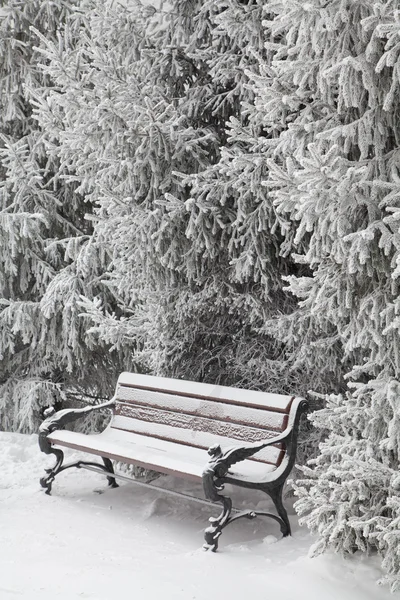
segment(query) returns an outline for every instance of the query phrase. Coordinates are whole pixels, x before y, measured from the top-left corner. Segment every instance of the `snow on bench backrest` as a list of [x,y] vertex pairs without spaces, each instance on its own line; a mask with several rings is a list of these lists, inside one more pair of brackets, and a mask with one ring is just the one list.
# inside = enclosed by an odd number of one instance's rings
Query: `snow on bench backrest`
[[[117,405],[111,428],[134,432],[143,435],[177,442],[183,446],[188,445],[206,449],[217,442],[225,447],[238,444],[238,442],[251,442],[265,440],[275,436],[286,428],[294,397],[208,384],[129,373],[122,373],[118,380],[116,394]],[[270,447],[257,454],[253,460],[275,464],[279,464],[285,454],[280,445]]]

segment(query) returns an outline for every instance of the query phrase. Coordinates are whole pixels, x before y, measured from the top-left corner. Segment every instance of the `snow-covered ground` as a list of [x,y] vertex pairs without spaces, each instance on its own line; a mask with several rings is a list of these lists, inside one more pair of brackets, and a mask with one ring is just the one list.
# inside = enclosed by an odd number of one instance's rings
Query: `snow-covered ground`
[[[295,516],[291,515],[294,531],[293,537],[280,540],[278,526],[269,519],[242,520],[223,531],[218,554],[201,550],[203,530],[210,515],[218,513],[215,508],[168,496],[160,492],[123,482],[118,489],[108,489],[105,479],[94,473],[72,469],[55,479],[52,496],[46,496],[38,483],[45,466],[53,465],[54,457],[46,457],[38,451],[37,437],[0,432],[0,600],[23,598],[30,600],[70,600],[82,598],[96,600],[202,600],[214,598],[232,600],[277,598],[285,600],[388,600],[392,597],[387,589],[379,588],[375,583],[381,574],[376,560],[360,555],[347,560],[335,555],[327,555],[313,559],[306,557],[312,541],[307,531],[298,526]],[[180,481],[163,478],[156,485],[174,485],[189,493],[195,489]],[[256,505],[266,505],[256,494]]]

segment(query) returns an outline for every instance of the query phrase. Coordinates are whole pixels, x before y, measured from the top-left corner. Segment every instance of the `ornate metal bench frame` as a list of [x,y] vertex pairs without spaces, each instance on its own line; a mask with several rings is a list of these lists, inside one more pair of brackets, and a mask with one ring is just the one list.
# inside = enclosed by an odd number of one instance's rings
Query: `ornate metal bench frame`
[[[283,538],[291,534],[291,528],[287,513],[282,500],[283,489],[285,482],[295,463],[299,424],[302,414],[308,410],[308,401],[300,399],[293,421],[282,434],[264,441],[244,446],[237,446],[222,450],[219,445],[212,446],[208,451],[210,458],[203,471],[202,477],[205,496],[208,501],[222,503],[222,511],[218,517],[209,519],[210,524],[205,531],[205,541],[203,548],[215,552],[218,548],[219,538],[224,528],[240,518],[252,519],[258,516],[266,516],[278,521]],[[52,407],[45,411],[45,419],[39,429],[39,445],[42,452],[56,455],[56,463],[54,467],[46,470],[46,475],[39,480],[41,485],[49,495],[56,475],[71,467],[86,468],[106,475],[110,487],[119,487],[115,479],[134,480],[115,473],[112,462],[109,457],[102,457],[103,464],[95,462],[82,460],[64,465],[64,454],[61,449],[53,447],[47,436],[57,430],[91,412],[107,408],[112,410],[116,402],[114,398],[105,403],[80,409],[66,409],[55,412]],[[235,479],[229,468],[233,465],[252,456],[265,447],[282,442],[286,445],[284,464],[276,469],[276,477],[271,473],[270,481],[262,483],[247,482]],[[259,490],[265,493],[272,499],[278,514],[254,510],[236,511],[232,506],[232,499],[222,493],[226,483],[245,488]],[[178,492],[171,492],[175,495],[189,497]],[[141,484],[150,487],[155,487],[148,484]],[[190,497],[194,500],[202,500]]]

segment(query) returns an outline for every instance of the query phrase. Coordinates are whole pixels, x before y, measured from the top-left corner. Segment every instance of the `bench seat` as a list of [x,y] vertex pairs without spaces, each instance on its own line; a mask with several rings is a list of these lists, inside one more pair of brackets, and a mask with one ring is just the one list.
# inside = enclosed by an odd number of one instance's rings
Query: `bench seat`
[[[103,433],[90,435],[64,430],[57,430],[48,436],[49,441],[56,446],[63,446],[100,456],[106,456],[114,460],[136,465],[153,470],[198,482],[202,482],[202,475],[207,458],[206,452],[201,448],[186,446],[169,441],[153,438],[148,438],[134,433],[108,428]],[[231,477],[240,481],[250,481],[256,484],[269,481],[272,473],[276,470],[276,466],[252,460],[245,460],[230,469]],[[230,445],[229,440],[225,447]]]

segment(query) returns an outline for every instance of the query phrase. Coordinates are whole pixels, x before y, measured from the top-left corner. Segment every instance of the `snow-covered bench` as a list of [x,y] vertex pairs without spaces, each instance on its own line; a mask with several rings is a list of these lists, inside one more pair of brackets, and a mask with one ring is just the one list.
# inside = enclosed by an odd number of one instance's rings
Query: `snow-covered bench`
[[[115,478],[127,478],[114,472],[112,460],[136,465],[159,472],[202,482],[206,499],[223,503],[223,510],[218,517],[210,520],[211,524],[205,531],[205,548],[217,549],[218,539],[225,526],[242,516],[252,518],[259,514],[270,516],[279,522],[283,536],[290,535],[290,524],[282,500],[282,492],[285,481],[294,464],[300,415],[307,409],[307,402],[301,398],[201,383],[122,372],[118,380],[115,396],[104,404],[77,409],[67,409],[56,412],[49,408],[39,431],[39,443],[41,450],[47,454],[54,453],[57,458],[56,464],[40,481],[47,494],[51,492],[52,482],[57,474],[73,466],[99,471],[107,475],[110,486],[117,487]],[[232,510],[232,500],[222,492],[225,483],[266,492],[274,502],[278,515],[250,510],[235,514]],[[87,413],[102,408],[110,408],[113,412],[111,421],[103,433],[89,435],[62,429],[66,425]],[[63,446],[101,457],[103,462],[80,461],[63,465]]]

